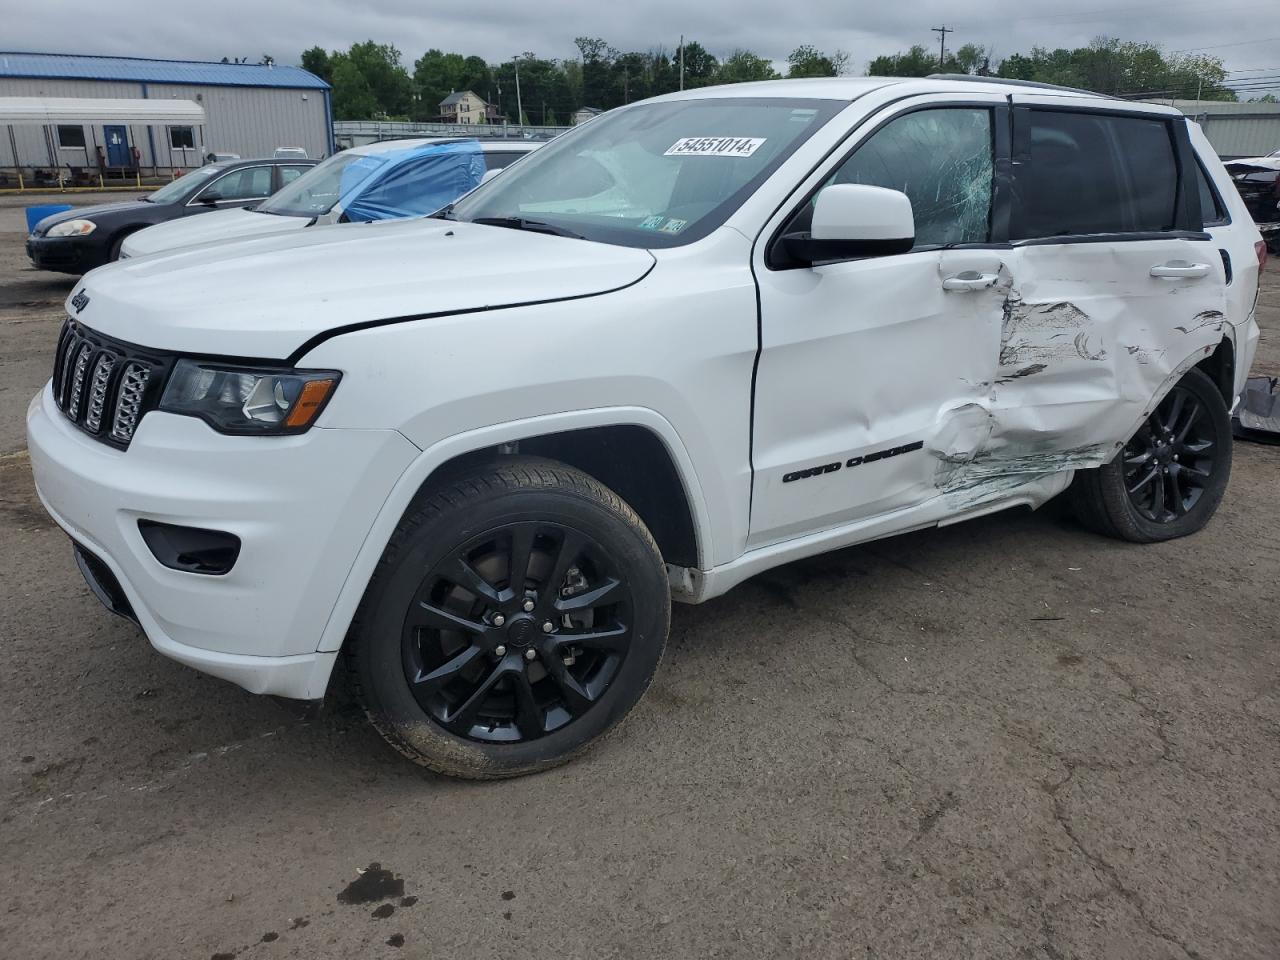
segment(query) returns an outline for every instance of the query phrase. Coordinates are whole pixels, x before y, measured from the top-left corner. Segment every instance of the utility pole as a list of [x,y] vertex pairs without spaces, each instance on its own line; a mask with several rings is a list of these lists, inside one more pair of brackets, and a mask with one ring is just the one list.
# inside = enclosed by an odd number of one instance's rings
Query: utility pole
[[520,85],[518,66],[518,57],[513,57],[513,62],[515,70],[515,79],[517,102],[517,110],[518,114],[517,121],[523,135],[524,113],[523,115]]
[[684,88],[684,66],[685,62],[684,55],[684,47],[683,34],[680,37],[680,55],[679,78],[679,88],[682,92]]
[[931,32],[936,32],[940,34],[940,54],[939,67],[940,71],[945,71],[945,38],[947,33],[956,31],[944,25],[940,27],[931,28]]

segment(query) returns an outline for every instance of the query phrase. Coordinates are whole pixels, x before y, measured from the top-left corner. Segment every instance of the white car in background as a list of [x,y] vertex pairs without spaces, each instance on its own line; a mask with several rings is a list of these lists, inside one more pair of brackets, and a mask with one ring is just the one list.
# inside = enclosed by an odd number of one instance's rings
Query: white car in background
[[349,149],[326,160],[253,207],[222,211],[183,222],[166,223],[131,234],[121,248],[121,260],[199,244],[298,231],[314,225],[400,219],[431,214],[476,187],[489,172],[500,170],[543,144],[513,140],[484,141],[453,138],[423,138],[377,142]]

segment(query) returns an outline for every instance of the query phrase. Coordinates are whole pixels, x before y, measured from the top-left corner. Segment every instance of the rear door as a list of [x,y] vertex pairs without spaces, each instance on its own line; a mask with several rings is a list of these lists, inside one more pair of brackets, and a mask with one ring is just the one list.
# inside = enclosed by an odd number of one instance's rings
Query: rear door
[[207,185],[187,203],[191,212],[198,212],[203,209],[223,209],[241,207],[262,201],[273,193],[273,165],[263,164],[237,168],[222,175]]
[[1201,216],[1198,169],[1183,118],[1137,109],[1083,108],[1064,98],[1014,95],[1011,284],[1004,307],[993,412],[999,426],[991,458],[1032,471],[1092,466],[1110,460],[1172,384],[1189,368],[1213,350],[1224,336],[1225,270],[1223,259]]
[[276,168],[277,172],[277,182],[274,190],[278,190],[292,182],[312,168],[313,164],[278,164]]

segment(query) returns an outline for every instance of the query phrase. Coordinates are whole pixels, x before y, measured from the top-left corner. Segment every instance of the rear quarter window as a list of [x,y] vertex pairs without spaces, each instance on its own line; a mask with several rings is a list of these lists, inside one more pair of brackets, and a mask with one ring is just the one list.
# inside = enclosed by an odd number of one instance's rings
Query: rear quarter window
[[1032,239],[1099,234],[1167,232],[1175,228],[1178,182],[1175,149],[1168,122],[1162,119],[1034,109],[1030,112],[1028,153],[1016,167],[1016,182],[1021,216],[1013,239]]
[[1197,175],[1201,214],[1204,225],[1209,226],[1223,225],[1230,222],[1223,203],[1202,164],[1197,160]]
[[508,151],[504,152],[491,151],[484,153],[484,159],[487,170],[503,169],[526,154],[523,152]]

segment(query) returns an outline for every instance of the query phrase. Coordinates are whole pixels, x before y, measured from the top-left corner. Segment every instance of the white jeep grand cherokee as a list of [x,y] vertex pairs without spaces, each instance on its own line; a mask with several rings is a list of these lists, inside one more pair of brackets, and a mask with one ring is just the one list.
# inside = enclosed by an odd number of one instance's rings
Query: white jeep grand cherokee
[[52,380],[30,406],[27,433],[37,485],[49,512],[70,535],[89,585],[115,611],[135,618],[158,651],[256,692],[318,700],[341,653],[372,721],[409,759],[453,775],[501,778],[567,760],[624,718],[651,681],[667,635],[670,599],[702,601],[769,567],[819,552],[1070,493],[1088,526],[1132,542],[1191,534],[1207,522],[1222,497],[1232,462],[1228,407],[1248,371],[1258,335],[1253,313],[1264,250],[1257,230],[1199,129],[1171,109],[1032,85],[935,78],[786,81],[686,91],[613,111],[555,141],[433,218],[384,226],[374,234],[328,228],[152,256],[93,270],[71,295]]

